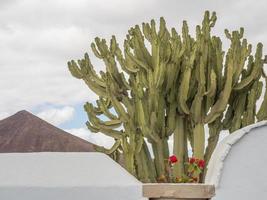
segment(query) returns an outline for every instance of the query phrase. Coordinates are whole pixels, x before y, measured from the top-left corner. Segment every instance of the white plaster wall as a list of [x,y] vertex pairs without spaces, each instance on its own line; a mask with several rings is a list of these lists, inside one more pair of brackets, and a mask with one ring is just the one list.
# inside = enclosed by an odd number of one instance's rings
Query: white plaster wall
[[0,154],[0,200],[68,200],[138,200],[142,198],[142,184],[132,176],[124,169],[106,155],[99,153],[13,153],[11,154]]
[[207,183],[216,185],[216,195],[212,200],[238,200],[267,199],[267,122],[264,121],[240,130],[226,137],[216,149],[208,166],[208,173],[205,182]]

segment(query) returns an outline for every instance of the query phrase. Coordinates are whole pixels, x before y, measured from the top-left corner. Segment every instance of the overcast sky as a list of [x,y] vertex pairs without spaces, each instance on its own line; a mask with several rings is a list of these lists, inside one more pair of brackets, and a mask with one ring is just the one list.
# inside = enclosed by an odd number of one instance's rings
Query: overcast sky
[[[79,136],[107,146],[111,141],[99,135],[92,135],[84,127],[86,116],[82,107],[85,101],[94,101],[95,95],[89,91],[83,82],[71,77],[66,64],[68,60],[81,58],[85,52],[92,54],[89,48],[90,43],[97,36],[108,39],[114,34],[122,41],[129,27],[149,20],[153,18],[158,20],[161,15],[165,17],[168,26],[180,29],[182,20],[187,20],[193,32],[195,25],[201,23],[202,17],[205,10],[216,11],[218,18],[214,33],[224,38],[223,30],[227,28],[231,30],[237,29],[241,26],[245,28],[245,37],[255,46],[258,41],[262,42],[264,46],[264,53],[267,54],[267,0],[237,0],[233,1],[221,0],[183,0],[75,0],[0,0],[0,120],[22,109],[28,110],[59,127],[69,131]],[[103,65],[91,56],[93,62],[97,69],[103,69]]]

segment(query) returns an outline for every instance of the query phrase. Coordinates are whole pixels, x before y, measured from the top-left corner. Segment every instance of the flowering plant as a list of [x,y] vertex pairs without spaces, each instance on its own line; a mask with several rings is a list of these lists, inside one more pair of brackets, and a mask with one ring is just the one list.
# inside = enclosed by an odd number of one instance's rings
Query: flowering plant
[[173,155],[169,157],[169,161],[172,165],[173,164],[177,162],[178,162],[178,160],[176,156],[174,155]]
[[205,166],[205,162],[204,160],[193,157],[189,158],[188,162],[186,162],[184,163],[186,170],[185,168],[185,173],[180,177],[173,177],[173,173],[172,172],[173,166],[179,162],[176,156],[174,155],[173,155],[169,157],[168,165],[169,163],[169,171],[170,177],[171,182],[182,183],[198,183],[200,179],[200,176],[203,172],[203,170]]

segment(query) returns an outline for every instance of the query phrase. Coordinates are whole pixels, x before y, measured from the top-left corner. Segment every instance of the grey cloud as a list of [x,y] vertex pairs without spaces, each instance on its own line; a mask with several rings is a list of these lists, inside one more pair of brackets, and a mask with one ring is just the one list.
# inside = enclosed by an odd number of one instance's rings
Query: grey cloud
[[[193,34],[195,25],[201,23],[202,17],[205,10],[217,11],[218,19],[214,33],[224,38],[223,28],[236,29],[242,26],[245,27],[246,38],[254,45],[260,40],[267,47],[266,33],[267,29],[266,22],[267,14],[264,10],[267,6],[266,0],[238,0],[234,1],[218,0],[204,0],[200,1],[192,0],[129,0],[125,1],[117,0],[50,0],[44,1],[38,0],[0,1],[0,97],[0,113],[10,113],[22,108],[32,109],[46,103],[61,105],[75,104],[96,98],[82,82],[71,77],[66,66],[66,62],[71,59],[78,59],[87,51],[92,55],[89,46],[94,37],[98,36],[108,39],[114,34],[122,42],[129,27],[154,18],[158,20],[160,16],[164,16],[169,27],[176,27],[179,31],[183,20],[187,20]],[[93,62],[98,70],[103,69],[103,63],[93,58]]]

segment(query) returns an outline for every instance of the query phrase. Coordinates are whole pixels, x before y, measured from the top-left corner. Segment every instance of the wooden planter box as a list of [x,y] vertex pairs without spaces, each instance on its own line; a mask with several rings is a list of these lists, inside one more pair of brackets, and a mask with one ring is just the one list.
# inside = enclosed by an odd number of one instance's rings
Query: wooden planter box
[[208,200],[212,198],[215,194],[215,188],[213,185],[199,184],[182,184],[162,183],[158,183],[160,184],[154,183],[156,184],[144,184],[143,187],[143,196],[149,199],[150,200]]

